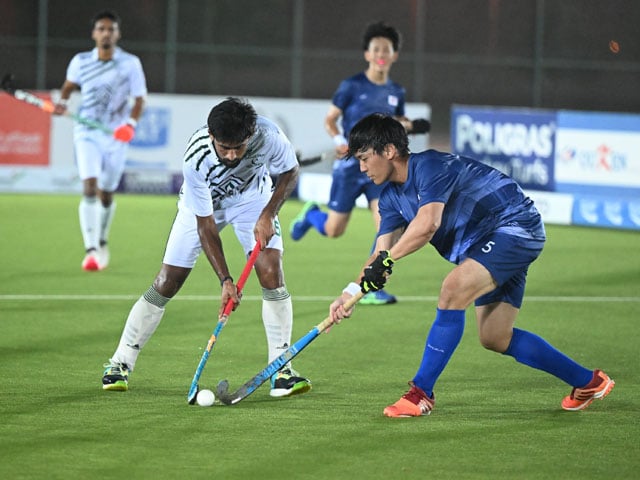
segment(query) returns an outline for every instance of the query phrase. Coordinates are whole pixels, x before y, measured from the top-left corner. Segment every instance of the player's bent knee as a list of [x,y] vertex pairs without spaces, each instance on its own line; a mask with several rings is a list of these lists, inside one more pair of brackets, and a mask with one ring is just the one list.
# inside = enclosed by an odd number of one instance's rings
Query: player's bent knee
[[499,337],[486,337],[480,336],[480,342],[483,347],[488,350],[498,353],[504,353],[507,349],[509,345],[510,340],[505,338]]
[[339,237],[343,235],[346,229],[346,224],[337,224],[328,222],[324,224],[326,236],[331,238],[335,238]]
[[325,230],[326,232],[326,236],[330,238],[337,238],[343,235],[344,231],[345,230],[339,230],[341,231],[335,230]]
[[153,283],[153,288],[161,295],[168,298],[173,298],[178,292],[186,280],[191,270],[188,268],[171,266],[166,264],[163,264]]
[[467,308],[467,306],[474,300],[463,290],[450,283],[444,283],[441,289],[438,302],[438,308],[442,310],[462,310]]

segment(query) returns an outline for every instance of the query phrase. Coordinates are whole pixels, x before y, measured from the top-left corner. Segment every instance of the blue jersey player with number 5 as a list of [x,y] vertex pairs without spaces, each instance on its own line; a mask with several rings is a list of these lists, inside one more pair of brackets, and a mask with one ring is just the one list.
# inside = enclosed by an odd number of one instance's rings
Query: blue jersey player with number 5
[[359,275],[330,306],[330,315],[335,323],[351,314],[342,305],[361,289],[364,293],[382,288],[395,262],[431,243],[440,255],[456,265],[442,283],[435,319],[428,334],[422,360],[408,392],[396,402],[384,409],[384,415],[391,417],[410,417],[428,415],[435,405],[434,386],[461,339],[465,323],[465,309],[474,301],[480,342],[485,348],[512,357],[518,362],[549,373],[571,386],[573,391],[560,402],[563,409],[573,411],[585,409],[595,399],[604,398],[614,386],[614,381],[600,369],[590,370],[574,361],[535,334],[513,327],[523,300],[528,267],[541,253],[545,240],[545,232],[542,220],[531,199],[526,196],[514,180],[491,167],[473,159],[430,150],[416,154],[409,153],[407,134],[402,125],[390,116],[372,114],[354,125],[349,140],[349,154],[358,159],[360,168],[376,185],[386,183],[379,200],[381,220],[375,252],[368,260]]

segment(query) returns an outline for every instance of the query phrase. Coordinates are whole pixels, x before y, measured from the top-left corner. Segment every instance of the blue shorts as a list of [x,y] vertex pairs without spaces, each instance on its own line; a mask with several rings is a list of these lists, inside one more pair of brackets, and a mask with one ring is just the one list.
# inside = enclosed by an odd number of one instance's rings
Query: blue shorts
[[476,299],[474,305],[479,306],[497,302],[506,302],[517,308],[521,307],[524,294],[527,273],[529,265],[539,256],[543,248],[545,240],[544,236],[538,237],[524,237],[498,231],[488,235],[469,249],[467,257],[477,261],[487,268],[498,285],[496,289]]
[[357,198],[363,193],[366,197],[368,203],[379,198],[383,187],[375,184],[363,173],[359,170],[359,162],[353,158],[342,160],[337,160],[334,164],[332,175],[332,183],[330,193],[330,199],[328,205],[329,209],[341,213],[348,213],[352,211],[355,206]]

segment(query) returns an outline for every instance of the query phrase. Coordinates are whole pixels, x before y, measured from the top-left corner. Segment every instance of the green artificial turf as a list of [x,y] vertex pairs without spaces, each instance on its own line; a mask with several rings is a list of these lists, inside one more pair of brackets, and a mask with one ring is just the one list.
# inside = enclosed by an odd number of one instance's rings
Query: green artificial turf
[[[111,237],[112,264],[103,272],[87,273],[79,268],[84,253],[77,221],[77,196],[0,195],[0,366],[0,479],[142,478],[299,479],[393,479],[397,478],[492,479],[636,478],[640,463],[639,397],[640,233],[549,225],[546,249],[530,269],[527,293],[517,326],[537,333],[587,367],[604,369],[618,382],[611,395],[582,412],[563,412],[559,402],[571,389],[557,379],[481,348],[477,339],[474,312],[470,308],[463,340],[436,386],[437,407],[429,418],[385,419],[381,409],[399,398],[418,367],[441,281],[451,267],[429,247],[397,263],[387,289],[400,299],[396,306],[359,306],[352,317],[319,337],[294,360],[295,368],[314,382],[311,393],[287,399],[272,399],[266,385],[236,406],[188,407],[186,397],[193,374],[216,322],[220,286],[203,256],[181,292],[168,306],[162,323],[141,354],[127,392],[103,392],[100,385],[102,367],[114,350],[131,305],[151,284],[159,266],[175,209],[175,197],[120,195]],[[285,239],[285,275],[294,303],[294,341],[326,317],[329,303],[357,273],[370,248],[374,231],[368,211],[356,210],[346,234],[340,239],[324,239],[312,230],[300,243]],[[266,365],[266,343],[260,315],[260,287],[252,274],[242,302],[221,333],[200,381],[201,388],[212,388],[225,377],[234,390]],[[245,261],[230,229],[222,234],[232,273],[237,278]],[[284,230],[303,204],[290,200],[280,213]]]

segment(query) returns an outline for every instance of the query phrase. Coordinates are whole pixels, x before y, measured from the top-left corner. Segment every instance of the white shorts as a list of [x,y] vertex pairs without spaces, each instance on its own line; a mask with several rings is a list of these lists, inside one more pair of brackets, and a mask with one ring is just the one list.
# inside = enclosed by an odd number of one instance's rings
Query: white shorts
[[124,171],[128,144],[116,140],[102,132],[93,131],[77,133],[74,138],[76,160],[79,176],[83,180],[90,178],[97,178],[98,188],[103,191],[112,192],[116,190]]
[[[187,268],[193,268],[202,249],[200,240],[197,230],[197,222],[195,214],[185,208],[179,208],[168,239],[163,260],[163,264]],[[253,197],[251,201],[220,210],[214,211],[214,219],[219,232],[230,223],[246,255],[255,247],[255,238],[253,230],[256,222],[270,197],[265,197]],[[276,233],[266,247],[283,251],[282,233],[278,218],[276,216]]]

